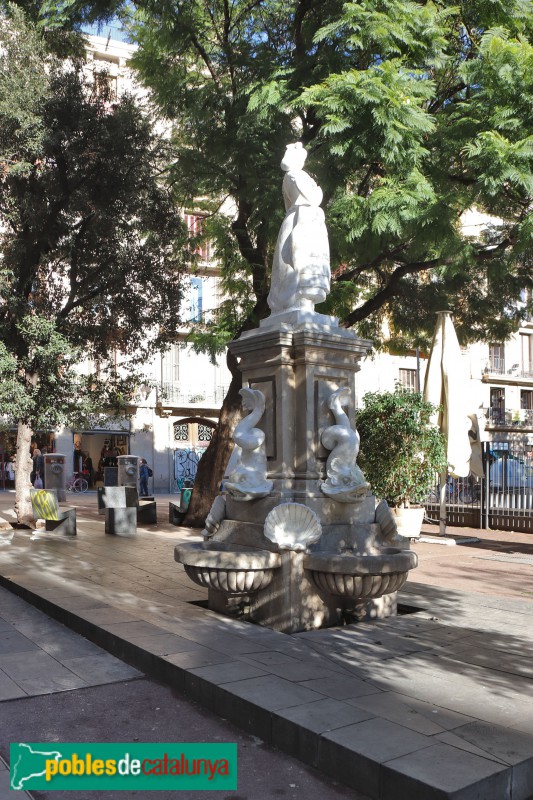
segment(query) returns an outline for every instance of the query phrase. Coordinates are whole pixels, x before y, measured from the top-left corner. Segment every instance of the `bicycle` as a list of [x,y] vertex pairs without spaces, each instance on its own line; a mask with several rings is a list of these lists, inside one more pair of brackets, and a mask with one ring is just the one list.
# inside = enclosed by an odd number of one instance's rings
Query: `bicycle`
[[459,498],[460,502],[467,504],[471,504],[475,502],[479,502],[481,498],[481,488],[479,484],[475,483],[472,485],[465,485],[459,493]]
[[78,473],[74,473],[73,478],[68,482],[67,487],[67,491],[75,493],[82,493],[87,492],[89,487],[88,482],[84,477],[80,477]]
[[[445,493],[446,503],[456,503],[460,495],[459,487],[455,481],[448,481],[446,485]],[[428,495],[428,502],[435,503],[440,503],[440,483],[431,489]]]

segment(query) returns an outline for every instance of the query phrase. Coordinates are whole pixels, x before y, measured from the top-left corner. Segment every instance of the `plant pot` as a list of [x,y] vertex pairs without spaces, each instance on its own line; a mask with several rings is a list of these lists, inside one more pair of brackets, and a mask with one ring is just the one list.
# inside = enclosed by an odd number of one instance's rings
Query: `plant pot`
[[391,511],[394,516],[396,523],[398,535],[408,539],[412,539],[419,538],[424,517],[425,511],[424,507],[412,507],[408,508],[402,507],[391,507]]

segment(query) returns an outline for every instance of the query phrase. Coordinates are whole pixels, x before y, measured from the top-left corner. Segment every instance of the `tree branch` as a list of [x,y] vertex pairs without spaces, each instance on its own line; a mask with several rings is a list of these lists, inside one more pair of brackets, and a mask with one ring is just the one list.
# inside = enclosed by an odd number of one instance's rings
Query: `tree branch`
[[214,83],[218,90],[222,89],[221,88],[220,82],[213,67],[210,59],[204,47],[200,43],[198,39],[194,33],[189,29],[189,34],[192,42],[198,53],[204,62],[209,72]]
[[[349,314],[343,324],[348,327],[364,319],[374,312],[378,310],[396,295],[402,279],[408,275],[422,272],[438,266],[444,266],[452,263],[452,259],[444,259],[434,258],[426,261],[405,263],[397,267],[390,276],[387,284],[364,303]],[[495,254],[503,251],[514,243],[510,235],[494,246],[490,245],[479,249],[474,255],[475,260],[481,262],[493,258]]]
[[312,7],[312,0],[300,0],[297,5],[294,17],[294,36],[296,52],[296,56],[298,60],[305,58],[306,54],[305,43],[303,37],[303,21],[305,16]]
[[255,8],[262,5],[263,0],[254,0],[244,7],[241,12],[237,14],[233,22],[230,26],[228,33],[229,33],[238,26],[243,18],[244,18]]

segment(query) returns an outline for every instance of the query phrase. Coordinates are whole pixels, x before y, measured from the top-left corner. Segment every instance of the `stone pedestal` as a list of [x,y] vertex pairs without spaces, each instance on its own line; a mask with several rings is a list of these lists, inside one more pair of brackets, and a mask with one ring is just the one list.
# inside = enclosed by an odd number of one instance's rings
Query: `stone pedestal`
[[[337,625],[347,621],[384,617],[396,613],[396,591],[406,579],[408,571],[417,564],[415,554],[401,552],[409,547],[386,535],[376,519],[375,497],[363,487],[362,494],[340,501],[323,493],[321,486],[328,477],[326,469],[329,453],[320,440],[325,429],[334,432],[333,442],[349,430],[352,458],[355,463],[356,438],[353,434],[355,411],[355,374],[371,343],[338,326],[335,319],[310,312],[289,309],[262,322],[259,329],[248,332],[229,346],[242,371],[243,387],[261,391],[265,398],[265,412],[252,423],[265,432],[266,478],[273,483],[269,495],[252,500],[226,495],[213,535],[203,544],[185,544],[177,547],[176,557],[196,582],[208,587],[208,605],[211,610],[247,618],[259,624],[288,633]],[[234,572],[239,571],[244,550],[254,552],[267,564],[276,553],[277,561],[269,567],[268,582],[246,592],[237,589],[250,578],[244,572],[233,579],[233,589],[226,577],[230,563]],[[350,402],[342,407],[348,416],[330,410],[332,396],[346,386]],[[296,522],[310,516],[314,519],[314,535],[306,538],[306,522]],[[265,529],[265,519],[276,508]]]
[[355,518],[350,508],[330,500],[321,493],[320,484],[325,478],[325,467],[328,455],[320,440],[323,430],[335,422],[326,402],[332,392],[342,386],[349,387],[351,400],[348,415],[354,420],[355,374],[359,369],[359,362],[371,346],[371,342],[358,338],[353,332],[337,327],[324,327],[307,322],[294,331],[268,327],[250,332],[230,345],[231,352],[237,357],[244,385],[262,391],[266,399],[266,411],[258,426],[264,430],[269,479],[274,483],[270,497],[262,505],[235,503],[228,514],[231,518],[260,522],[274,505],[291,500],[308,505],[327,521],[349,522]]

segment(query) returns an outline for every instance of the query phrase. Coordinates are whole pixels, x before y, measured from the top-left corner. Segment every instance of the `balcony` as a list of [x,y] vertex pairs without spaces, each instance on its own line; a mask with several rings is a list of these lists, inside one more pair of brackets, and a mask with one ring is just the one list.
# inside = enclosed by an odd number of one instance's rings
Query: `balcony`
[[229,386],[222,385],[198,387],[182,386],[175,383],[160,383],[157,388],[157,405],[162,415],[170,415],[177,409],[188,409],[192,411],[219,411]]
[[526,370],[522,369],[519,364],[512,365],[509,369],[505,369],[505,363],[502,360],[494,362],[487,362],[483,368],[482,381],[485,383],[496,382],[500,384],[516,385],[523,384],[528,385],[533,385],[533,370],[530,369]]
[[518,409],[507,411],[500,408],[489,408],[487,414],[488,414],[486,426],[490,428],[502,428],[514,430],[519,429],[533,430],[533,409]]

